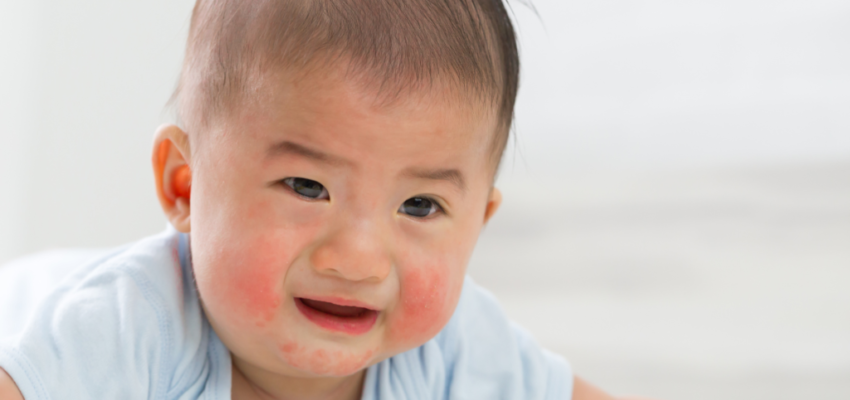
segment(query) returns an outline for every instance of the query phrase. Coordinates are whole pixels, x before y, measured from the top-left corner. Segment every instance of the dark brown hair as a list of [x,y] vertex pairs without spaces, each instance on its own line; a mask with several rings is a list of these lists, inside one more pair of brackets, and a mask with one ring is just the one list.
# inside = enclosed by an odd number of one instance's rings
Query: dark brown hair
[[499,124],[494,143],[494,156],[500,157],[506,144],[513,118],[513,110],[518,87],[519,62],[514,30],[502,0],[198,0],[193,11],[186,55],[179,85],[175,93],[180,115],[193,129],[200,128],[249,99],[253,91],[252,78],[279,67],[302,69],[344,58],[360,77],[374,84],[389,100],[415,88],[426,88],[439,79],[460,87],[497,110]]

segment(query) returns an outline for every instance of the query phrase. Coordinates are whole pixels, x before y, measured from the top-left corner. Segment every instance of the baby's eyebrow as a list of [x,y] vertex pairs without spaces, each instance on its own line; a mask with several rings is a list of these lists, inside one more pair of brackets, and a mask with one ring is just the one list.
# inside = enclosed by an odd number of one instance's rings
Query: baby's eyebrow
[[337,156],[332,155],[289,141],[281,141],[283,142],[276,143],[269,147],[266,158],[268,159],[290,154],[294,154],[322,162],[335,165],[350,164],[349,161]]
[[402,173],[402,176],[421,179],[434,180],[441,180],[450,182],[456,186],[462,192],[466,192],[466,183],[463,174],[457,169],[431,169],[409,168]]

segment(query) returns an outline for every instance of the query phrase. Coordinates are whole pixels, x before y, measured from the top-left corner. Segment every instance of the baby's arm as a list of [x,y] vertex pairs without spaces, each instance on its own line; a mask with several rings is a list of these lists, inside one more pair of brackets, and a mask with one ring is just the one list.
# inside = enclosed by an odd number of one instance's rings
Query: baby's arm
[[15,383],[12,379],[6,372],[3,368],[0,368],[0,399],[5,400],[24,400],[23,396]]

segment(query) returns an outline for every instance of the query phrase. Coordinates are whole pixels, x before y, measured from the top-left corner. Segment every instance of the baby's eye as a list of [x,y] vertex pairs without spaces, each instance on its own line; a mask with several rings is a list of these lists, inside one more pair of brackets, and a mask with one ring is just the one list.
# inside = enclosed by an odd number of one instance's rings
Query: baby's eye
[[443,210],[442,209],[437,202],[426,197],[415,197],[408,199],[400,206],[399,211],[400,212],[416,218],[422,218],[427,217]]
[[329,194],[326,188],[321,183],[311,180],[303,178],[292,177],[282,180],[288,186],[296,193],[306,198],[318,200],[329,199]]

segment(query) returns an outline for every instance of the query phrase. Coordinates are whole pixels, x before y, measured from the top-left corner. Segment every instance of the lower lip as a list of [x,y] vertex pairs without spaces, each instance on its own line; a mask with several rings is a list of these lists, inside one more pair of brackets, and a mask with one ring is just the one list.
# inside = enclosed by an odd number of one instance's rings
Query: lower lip
[[296,298],[295,303],[299,311],[308,319],[317,325],[328,330],[339,332],[351,335],[360,335],[366,333],[375,325],[378,315],[378,311],[372,310],[365,312],[361,316],[347,318],[334,316],[314,309],[304,304],[300,299]]

